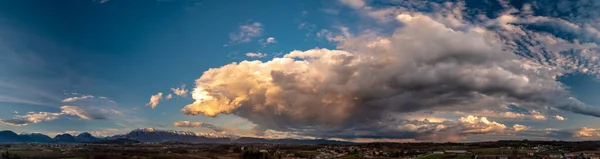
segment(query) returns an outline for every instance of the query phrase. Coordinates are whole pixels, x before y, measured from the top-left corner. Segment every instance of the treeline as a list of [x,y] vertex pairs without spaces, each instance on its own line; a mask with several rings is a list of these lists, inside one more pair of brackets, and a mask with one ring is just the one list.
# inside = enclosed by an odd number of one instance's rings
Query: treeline
[[20,159],[20,158],[19,156],[15,154],[10,154],[7,150],[5,153],[4,151],[1,155],[1,158],[0,159]]

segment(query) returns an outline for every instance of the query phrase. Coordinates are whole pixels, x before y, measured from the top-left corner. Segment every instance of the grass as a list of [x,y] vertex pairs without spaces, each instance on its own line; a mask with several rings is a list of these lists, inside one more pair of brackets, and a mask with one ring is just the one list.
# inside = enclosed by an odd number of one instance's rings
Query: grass
[[448,155],[442,154],[430,154],[428,155],[417,158],[420,159],[440,159]]
[[493,148],[482,148],[480,149],[475,149],[471,150],[472,152],[477,153],[502,153],[506,152],[507,153],[511,153],[512,151],[511,149],[507,149]]
[[355,155],[346,155],[339,158],[340,159],[358,159],[361,158]]
[[[475,149],[469,150],[475,154],[512,154],[514,150],[515,149],[511,149],[493,148],[483,148],[479,149]],[[518,153],[521,154],[529,152],[529,150],[517,150]]]
[[472,158],[472,154],[464,154],[460,155],[454,158],[457,159],[471,159]]

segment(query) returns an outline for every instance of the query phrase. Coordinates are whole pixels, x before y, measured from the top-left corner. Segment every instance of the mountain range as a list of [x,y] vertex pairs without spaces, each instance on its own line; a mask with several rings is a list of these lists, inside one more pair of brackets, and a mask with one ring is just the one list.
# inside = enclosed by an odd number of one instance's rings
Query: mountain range
[[106,137],[95,137],[89,133],[85,132],[73,137],[71,134],[60,134],[52,138],[46,135],[38,133],[24,134],[17,134],[8,130],[0,131],[0,143],[14,143],[25,142],[48,143],[85,143],[96,142],[100,143],[129,142],[172,142],[195,143],[220,143],[224,144],[233,143],[241,143],[245,144],[254,143],[285,144],[350,144],[351,142],[338,141],[334,140],[316,139],[271,139],[247,137],[236,138],[228,137],[219,137],[198,135],[192,132],[168,130],[161,130],[150,128],[146,128],[142,129],[136,129],[126,134],[123,134]]

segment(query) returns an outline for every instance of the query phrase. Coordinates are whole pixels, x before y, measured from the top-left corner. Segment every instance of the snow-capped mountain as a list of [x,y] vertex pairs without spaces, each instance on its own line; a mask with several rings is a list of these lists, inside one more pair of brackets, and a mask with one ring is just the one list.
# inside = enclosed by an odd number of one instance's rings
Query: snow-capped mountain
[[136,129],[128,133],[104,138],[97,138],[88,133],[82,133],[76,136],[73,136],[69,134],[60,134],[53,138],[51,138],[43,134],[24,134],[18,135],[11,131],[0,131],[0,143],[7,142],[44,142],[53,143],[51,142],[62,143],[89,142],[96,142],[111,143],[111,141],[115,141],[115,143],[122,143],[121,140],[128,143],[143,142],[175,142],[198,143],[220,143],[224,144],[231,143],[259,143],[282,144],[347,144],[347,142],[319,139],[312,140],[296,139],[266,139],[262,138],[240,137],[225,134],[197,133],[186,131],[162,130],[151,128],[144,128],[140,129]]
[[143,142],[160,142],[173,141],[182,142],[203,143],[223,143],[229,140],[229,138],[218,138],[202,136],[199,136],[195,133],[187,131],[163,130],[156,129],[152,128],[144,128],[142,129],[136,129],[126,134],[109,137],[109,139],[126,139],[135,140]]
[[140,129],[136,129],[130,132],[130,134],[133,133],[161,133],[177,135],[188,136],[196,136],[196,133],[195,133],[188,131],[183,131],[167,130],[163,130],[152,128],[142,128]]
[[20,136],[27,141],[32,142],[51,142],[53,139],[46,135],[39,133],[33,133],[25,134],[27,133],[23,133],[18,136]]
[[92,142],[100,140],[89,133],[85,132],[80,134],[76,136],[75,137],[76,141],[81,142]]
[[78,142],[72,135],[68,134],[60,134],[56,136],[55,137],[53,140],[54,142],[67,143],[71,143]]

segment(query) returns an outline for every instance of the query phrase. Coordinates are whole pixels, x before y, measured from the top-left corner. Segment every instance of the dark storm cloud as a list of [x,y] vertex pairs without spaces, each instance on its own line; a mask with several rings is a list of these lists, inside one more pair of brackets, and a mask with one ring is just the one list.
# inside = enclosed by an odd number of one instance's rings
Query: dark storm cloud
[[[366,34],[357,36],[345,35],[340,38],[339,50],[317,49],[290,52],[283,57],[265,61],[243,61],[208,70],[197,81],[192,96],[196,101],[182,109],[185,114],[215,116],[222,114],[235,114],[257,124],[260,130],[273,130],[309,136],[333,138],[410,138],[424,140],[457,140],[470,134],[483,134],[507,131],[520,131],[530,128],[522,125],[511,128],[483,117],[466,116],[456,121],[434,122],[403,119],[392,114],[422,111],[462,112],[471,113],[483,110],[506,110],[506,105],[518,105],[519,107],[509,107],[509,111],[545,113],[551,108],[600,118],[600,110],[576,100],[556,78],[569,73],[577,72],[594,73],[593,65],[579,67],[579,60],[560,54],[560,50],[583,49],[588,46],[558,38],[547,33],[540,33],[517,24],[546,24],[546,21],[559,24],[559,28],[567,30],[582,28],[557,19],[511,15],[516,9],[508,3],[500,5],[506,12],[498,13],[493,17],[482,18],[472,23],[464,16],[469,10],[464,3],[426,4],[440,8],[438,12],[399,14],[401,10],[379,10],[356,3],[353,8],[376,19],[384,21],[391,15],[404,25],[390,35]],[[544,46],[537,43],[566,44],[558,48],[538,48]],[[417,7],[416,1],[406,1]],[[522,42],[530,42],[525,46],[518,46]],[[582,59],[594,59],[592,55]]]

